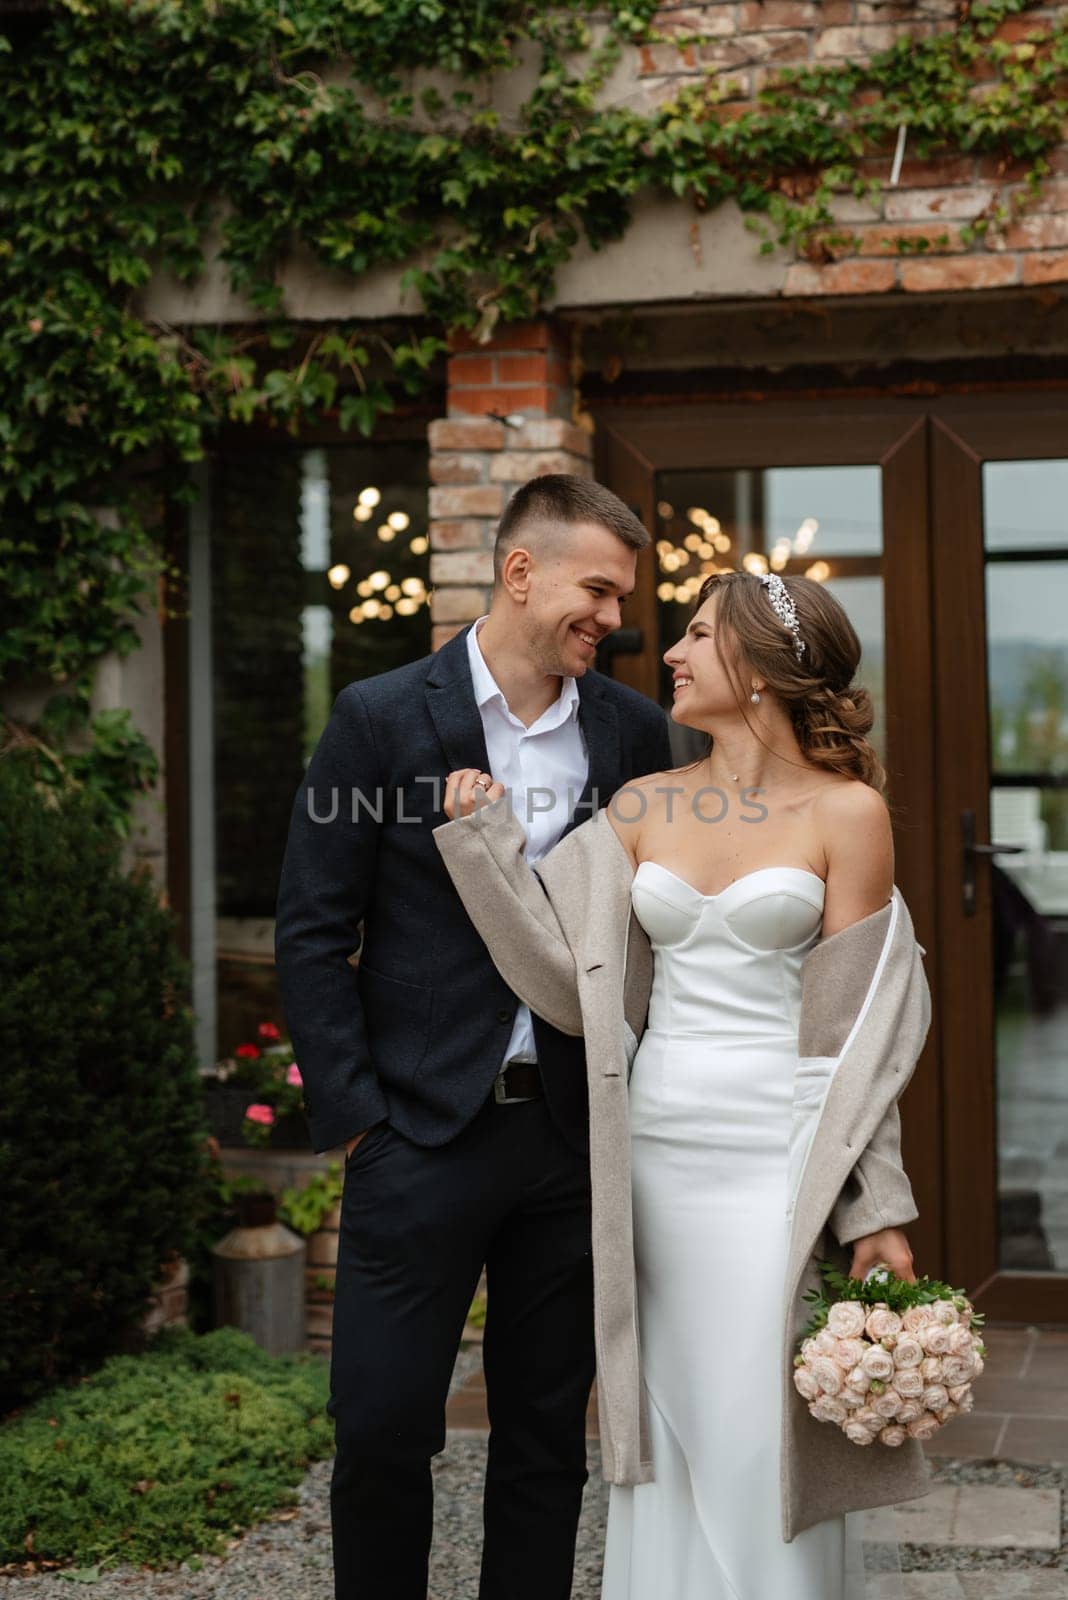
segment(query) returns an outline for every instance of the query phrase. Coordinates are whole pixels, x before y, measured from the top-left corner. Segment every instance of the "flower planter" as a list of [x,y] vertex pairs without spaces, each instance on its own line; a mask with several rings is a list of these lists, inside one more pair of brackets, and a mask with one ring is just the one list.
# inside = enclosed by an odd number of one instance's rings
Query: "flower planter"
[[[248,1143],[243,1134],[246,1107],[256,1099],[256,1091],[251,1087],[204,1078],[204,1103],[209,1129],[222,1146],[248,1147]],[[299,1113],[292,1113],[278,1119],[270,1129],[266,1144],[269,1148],[292,1149],[310,1149],[309,1134],[305,1118]]]

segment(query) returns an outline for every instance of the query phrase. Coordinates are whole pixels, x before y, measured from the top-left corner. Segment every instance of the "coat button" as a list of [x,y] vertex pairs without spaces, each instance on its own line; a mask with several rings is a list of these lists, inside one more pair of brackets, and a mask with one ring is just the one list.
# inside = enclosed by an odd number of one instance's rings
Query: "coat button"
[[498,1021],[503,1024],[512,1021],[512,1013],[507,1009],[503,1008],[498,1011],[497,1016]]

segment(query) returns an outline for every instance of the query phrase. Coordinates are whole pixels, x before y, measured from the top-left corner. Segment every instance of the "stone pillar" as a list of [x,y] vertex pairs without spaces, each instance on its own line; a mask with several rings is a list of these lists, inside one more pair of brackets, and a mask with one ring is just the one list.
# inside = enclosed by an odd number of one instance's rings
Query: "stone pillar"
[[448,366],[448,417],[430,424],[430,523],[433,644],[435,650],[488,608],[493,579],[492,548],[498,520],[515,487],[535,476],[552,472],[591,476],[591,436],[570,419],[575,408],[565,336],[546,319],[507,327],[487,344],[477,344],[465,334],[454,335]]

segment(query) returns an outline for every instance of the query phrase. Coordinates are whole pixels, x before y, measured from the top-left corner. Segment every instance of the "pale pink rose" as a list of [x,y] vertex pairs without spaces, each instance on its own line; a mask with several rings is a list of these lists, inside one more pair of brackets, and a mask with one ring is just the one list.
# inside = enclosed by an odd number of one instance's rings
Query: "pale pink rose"
[[839,1339],[850,1339],[858,1337],[864,1330],[866,1314],[864,1305],[856,1301],[840,1301],[831,1306],[827,1317],[826,1329]]
[[924,1380],[919,1369],[913,1367],[898,1370],[895,1374],[894,1385],[903,1398],[915,1399],[922,1395],[924,1388]]
[[919,1367],[923,1359],[924,1352],[918,1336],[903,1332],[896,1342],[892,1358],[895,1366],[899,1369],[905,1369]]
[[250,1121],[267,1126],[273,1125],[275,1119],[275,1114],[273,1109],[270,1105],[257,1103],[246,1106],[245,1118]]
[[967,1386],[964,1393],[955,1402],[958,1408],[959,1414],[968,1414],[973,1410],[974,1404],[974,1397],[970,1386]]
[[948,1353],[954,1355],[966,1355],[971,1353],[974,1346],[973,1337],[969,1330],[959,1323],[950,1329],[948,1347]]
[[837,1344],[837,1337],[825,1327],[813,1337],[813,1344],[815,1353],[833,1357]]
[[959,1409],[952,1401],[948,1401],[946,1406],[936,1413],[940,1424],[944,1425],[955,1416],[958,1414]]
[[936,1414],[942,1411],[949,1402],[949,1396],[946,1388],[941,1384],[933,1384],[924,1389],[922,1398],[924,1409]]
[[874,1433],[878,1432],[883,1421],[869,1404],[858,1409],[854,1414],[852,1420],[860,1424]]
[[907,1424],[907,1431],[910,1437],[922,1441],[930,1440],[937,1433],[939,1426],[937,1417],[928,1412],[924,1412],[920,1417]]
[[920,1364],[919,1371],[925,1383],[941,1382],[943,1373],[943,1365],[942,1358],[935,1356],[926,1356]]
[[879,1345],[873,1345],[865,1354],[861,1363],[861,1368],[869,1377],[885,1381],[892,1377],[894,1370],[894,1357]]
[[847,1384],[841,1392],[840,1397],[852,1413],[866,1405],[869,1397],[866,1392]]
[[915,1333],[927,1323],[932,1320],[932,1314],[931,1307],[927,1305],[918,1305],[909,1308],[904,1312],[902,1320],[904,1331],[911,1333]]
[[951,1389],[955,1386],[966,1383],[972,1378],[975,1356],[957,1356],[947,1355],[943,1361],[943,1381],[947,1387]]
[[876,1342],[898,1335],[902,1328],[902,1320],[900,1316],[885,1305],[879,1304],[872,1308],[866,1320],[865,1330],[869,1338]]
[[975,1354],[972,1359],[971,1376],[972,1381],[980,1377],[985,1369],[985,1363],[983,1359],[979,1354]]
[[871,1409],[881,1418],[887,1420],[893,1420],[898,1416],[899,1410],[904,1402],[896,1389],[890,1388],[875,1396],[870,1402]]
[[809,1361],[808,1366],[823,1393],[829,1395],[838,1395],[843,1387],[844,1375],[840,1367],[830,1356],[816,1355]]
[[970,1384],[962,1383],[962,1384],[950,1387],[948,1391],[950,1401],[958,1406],[961,1404],[963,1397],[970,1393]]
[[970,1302],[965,1300],[962,1307],[959,1312],[960,1321],[966,1327],[970,1327],[974,1313],[973,1308]]
[[287,1084],[295,1086],[301,1086],[303,1081],[299,1068],[296,1063],[292,1063],[287,1069],[285,1080]]
[[800,1355],[807,1360],[811,1356],[818,1353],[814,1337],[808,1337],[801,1342],[800,1349]]
[[811,1369],[807,1365],[794,1368],[793,1376],[794,1385],[800,1395],[807,1401],[815,1400],[822,1391]]
[[898,1447],[903,1444],[907,1436],[906,1430],[903,1426],[896,1424],[889,1424],[880,1431],[878,1438],[885,1445],[891,1447]]
[[870,1388],[872,1380],[864,1370],[861,1363],[852,1369],[847,1378],[847,1387],[856,1391],[861,1394],[866,1394]]
[[843,1431],[848,1439],[857,1445],[864,1446],[870,1445],[875,1439],[875,1432],[861,1424],[854,1417],[848,1419],[843,1425]]
[[948,1351],[949,1343],[949,1330],[944,1324],[933,1321],[922,1327],[917,1336],[925,1352],[932,1355],[943,1355]]
[[868,1347],[867,1343],[863,1338],[839,1338],[834,1354],[834,1358],[845,1371],[850,1372],[862,1359]]
[[959,1314],[956,1307],[951,1301],[939,1300],[934,1303],[932,1308],[934,1315],[934,1320],[948,1327],[955,1325],[959,1320]]
[[847,1408],[841,1400],[829,1394],[822,1394],[808,1406],[810,1413],[817,1421],[834,1423],[839,1425],[847,1419]]
[[906,1426],[924,1413],[924,1407],[922,1401],[914,1397],[903,1400],[898,1410],[896,1420]]

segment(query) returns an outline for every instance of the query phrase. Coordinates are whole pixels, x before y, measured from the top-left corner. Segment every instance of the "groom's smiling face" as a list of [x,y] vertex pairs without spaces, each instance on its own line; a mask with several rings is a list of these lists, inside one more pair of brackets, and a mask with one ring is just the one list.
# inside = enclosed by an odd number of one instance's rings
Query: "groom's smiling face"
[[573,524],[551,531],[547,539],[532,542],[522,618],[527,647],[541,670],[548,675],[581,677],[594,663],[597,645],[621,625],[621,605],[635,590],[636,553],[607,528],[593,522]]

